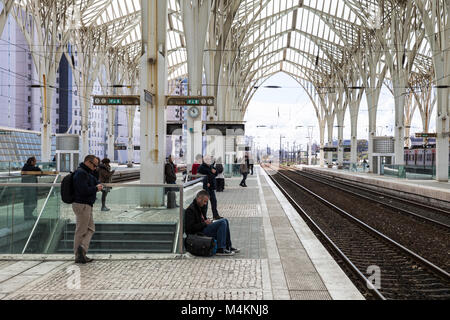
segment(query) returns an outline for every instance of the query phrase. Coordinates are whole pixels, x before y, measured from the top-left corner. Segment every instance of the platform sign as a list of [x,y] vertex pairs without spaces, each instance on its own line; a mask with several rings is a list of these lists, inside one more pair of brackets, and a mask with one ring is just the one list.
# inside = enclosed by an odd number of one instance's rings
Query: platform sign
[[166,105],[169,106],[214,106],[215,104],[215,97],[203,96],[166,96]]
[[128,105],[139,106],[140,104],[140,97],[138,96],[133,95],[129,95],[127,96],[94,96],[94,105],[99,106],[121,106]]
[[436,138],[437,136],[437,134],[435,133],[417,133],[415,134],[416,138]]
[[324,147],[323,150],[325,152],[337,152],[338,150],[338,148],[334,147]]
[[115,150],[119,150],[117,151],[123,150],[127,150],[127,146],[123,144],[115,144],[114,146]]

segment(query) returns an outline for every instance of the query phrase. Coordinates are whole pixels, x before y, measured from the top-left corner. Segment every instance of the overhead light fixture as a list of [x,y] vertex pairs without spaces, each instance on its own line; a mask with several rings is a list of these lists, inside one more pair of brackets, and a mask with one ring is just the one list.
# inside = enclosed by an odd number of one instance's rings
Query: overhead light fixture
[[279,89],[283,88],[280,86],[270,85],[268,86],[264,86],[262,87],[258,86],[254,86],[254,89],[264,88],[271,89]]
[[347,88],[352,89],[365,89],[365,87],[363,86],[350,86]]

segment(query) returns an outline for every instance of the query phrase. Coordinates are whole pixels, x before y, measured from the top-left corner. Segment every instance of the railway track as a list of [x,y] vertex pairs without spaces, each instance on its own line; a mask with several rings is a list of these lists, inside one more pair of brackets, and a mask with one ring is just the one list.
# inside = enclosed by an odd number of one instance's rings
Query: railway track
[[445,210],[409,200],[389,195],[385,193],[377,191],[364,189],[363,187],[357,186],[349,182],[337,181],[326,176],[309,172],[304,172],[297,170],[283,167],[282,169],[291,171],[302,177],[315,181],[348,193],[377,203],[403,214],[411,216],[423,221],[440,226],[450,231],[450,211]]
[[140,171],[125,171],[121,172],[116,172],[112,177],[112,182],[110,183],[117,183],[126,182],[135,181],[140,179]]
[[344,210],[331,203],[302,185],[280,172],[269,172],[272,179],[297,209],[299,213],[337,259],[342,264],[346,264],[343,269],[352,271],[351,279],[357,277],[358,287],[360,288],[367,286],[372,297],[383,299],[450,299],[450,275],[446,271],[380,232]]
[[357,193],[350,193],[345,190],[341,190],[336,187],[321,183],[301,176],[291,171],[281,171],[286,175],[310,190],[350,213],[357,218],[391,238],[405,246],[434,263],[441,266],[448,272],[450,271],[450,259],[449,255],[450,231],[448,227],[423,218],[406,211],[405,212],[378,202],[374,197],[362,197]]

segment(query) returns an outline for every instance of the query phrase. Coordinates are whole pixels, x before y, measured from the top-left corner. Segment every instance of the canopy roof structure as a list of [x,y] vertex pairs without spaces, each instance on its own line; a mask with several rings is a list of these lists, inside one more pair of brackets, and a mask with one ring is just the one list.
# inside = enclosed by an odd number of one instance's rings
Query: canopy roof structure
[[[350,110],[353,119],[357,119],[362,95],[366,94],[369,107],[369,135],[375,135],[376,117],[380,88],[385,85],[392,91],[395,100],[396,158],[400,161],[409,122],[416,107],[420,110],[426,132],[432,108],[437,105],[438,122],[444,141],[449,129],[448,117],[450,105],[448,96],[450,53],[449,18],[450,0],[171,0],[158,1],[156,6],[167,6],[165,48],[160,49],[167,66],[167,81],[188,80],[188,85],[199,92],[198,83],[217,99],[215,110],[208,110],[208,120],[241,121],[254,94],[268,78],[278,72],[286,72],[303,87],[313,103],[321,129],[321,140],[324,140],[324,127],[328,124],[328,133],[332,135],[334,120],[341,128],[346,110]],[[93,81],[101,76],[101,70],[106,70],[106,82],[115,86],[129,82],[135,92],[139,85],[140,60],[146,49],[143,35],[145,10],[149,0],[80,0],[2,0],[2,12],[0,16],[0,32],[10,14],[16,19],[29,43],[40,79],[46,75],[50,83],[56,79],[56,71],[62,55],[72,56],[74,51],[79,53],[78,67],[72,62],[77,84],[86,104],[83,114],[87,114]],[[431,92],[436,89],[436,99],[431,99]],[[51,118],[44,116],[44,122]],[[442,165],[440,172],[446,172]]]
[[[297,78],[310,80],[317,83],[323,81],[323,76],[332,74],[348,62],[349,53],[360,46],[367,33],[389,21],[390,7],[402,1],[350,0],[303,0],[230,0],[226,1],[210,1],[213,17],[217,22],[219,16],[223,21],[233,16],[230,34],[239,53],[241,73],[246,75],[241,81],[249,84],[248,88],[254,87],[275,73],[281,71],[286,72]],[[135,59],[141,52],[141,7],[140,0],[61,0],[57,1],[39,1],[41,7],[56,5],[67,20],[61,28],[100,28],[109,35],[107,46],[125,48]],[[169,0],[167,41],[169,80],[187,76],[187,57],[180,1]],[[431,52],[427,41],[423,41],[418,49],[418,55],[414,62],[413,72],[424,73],[430,71],[431,61]],[[6,3],[12,2],[24,9],[30,5],[31,0],[2,1]],[[384,8],[383,17],[379,16],[380,5]],[[224,27],[216,23],[217,28]]]

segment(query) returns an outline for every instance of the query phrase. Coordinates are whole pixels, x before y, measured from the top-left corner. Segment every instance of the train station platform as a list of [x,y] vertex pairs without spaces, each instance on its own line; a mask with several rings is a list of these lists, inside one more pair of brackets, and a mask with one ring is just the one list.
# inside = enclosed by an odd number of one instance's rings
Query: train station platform
[[309,229],[306,224],[262,169],[257,166],[256,173],[247,180],[248,188],[239,187],[240,178],[227,179],[225,192],[217,193],[219,213],[230,221],[233,246],[241,249],[241,252],[231,257],[215,257],[207,258],[195,257],[189,254],[135,254],[89,255],[96,260],[92,264],[80,265],[74,264],[72,255],[0,255],[0,299],[5,300],[216,300],[357,300],[365,299]]
[[301,170],[323,174],[363,184],[366,186],[383,189],[386,191],[390,191],[393,193],[402,193],[402,196],[413,198],[419,197],[428,202],[432,203],[439,202],[438,205],[447,205],[450,209],[450,182],[439,182],[435,180],[403,179],[392,176],[384,175],[379,175],[370,173],[356,172],[352,172],[345,170],[338,170],[336,167],[330,168],[315,166],[296,166]]

